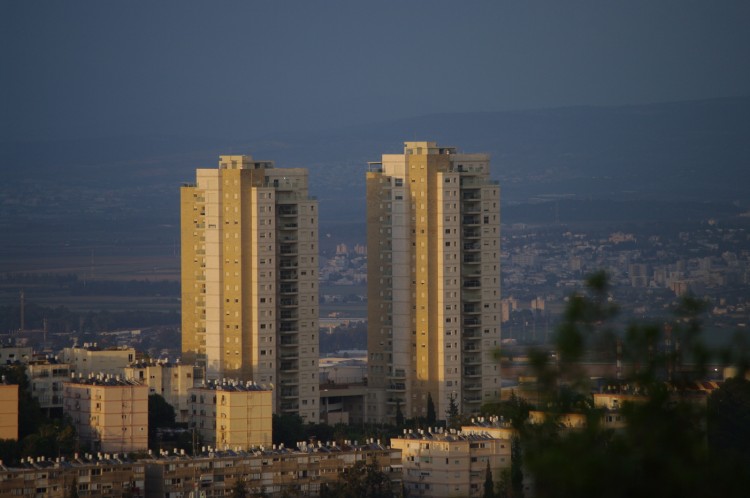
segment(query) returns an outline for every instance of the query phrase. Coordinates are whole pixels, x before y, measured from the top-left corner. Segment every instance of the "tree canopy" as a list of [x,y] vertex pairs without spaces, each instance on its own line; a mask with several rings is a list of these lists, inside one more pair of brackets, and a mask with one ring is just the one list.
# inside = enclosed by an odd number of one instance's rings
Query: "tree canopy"
[[[702,303],[686,298],[677,310],[677,318],[670,324],[631,324],[623,331],[615,329],[609,320],[618,313],[609,296],[606,276],[601,272],[588,279],[586,292],[572,296],[555,340],[556,357],[544,351],[532,352],[531,357],[542,395],[540,408],[547,413],[544,423],[533,425],[526,423],[520,425],[524,469],[530,474],[538,497],[596,496],[601,497],[659,496],[665,497],[746,496],[750,475],[735,454],[740,451],[730,443],[732,435],[746,433],[731,418],[735,416],[745,417],[745,428],[750,422],[747,413],[738,407],[749,406],[742,382],[729,382],[711,396],[713,437],[707,439],[705,399],[697,399],[690,387],[696,380],[704,378],[708,362],[733,360],[730,349],[712,350],[700,339]],[[581,367],[587,353],[595,349],[621,351],[624,366],[620,379],[608,380],[609,385],[636,394],[633,401],[625,401],[619,410],[625,427],[618,431],[602,423],[608,409],[594,406],[591,394],[594,388]],[[562,427],[562,416],[570,411],[581,414],[586,422],[582,428],[573,430]]]

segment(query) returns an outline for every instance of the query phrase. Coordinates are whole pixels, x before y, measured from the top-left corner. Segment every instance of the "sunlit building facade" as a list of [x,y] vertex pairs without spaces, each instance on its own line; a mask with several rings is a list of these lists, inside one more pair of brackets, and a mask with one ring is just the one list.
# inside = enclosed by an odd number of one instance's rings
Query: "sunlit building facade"
[[271,161],[255,161],[251,156],[221,156],[218,169],[197,169],[196,184],[183,186],[181,190],[182,330],[183,361],[204,367],[208,379],[234,378],[274,386],[274,412],[298,413],[309,422],[319,421],[318,372],[318,224],[317,201],[308,195],[308,174],[306,169],[294,168],[276,169]]
[[64,384],[63,412],[72,421],[80,442],[92,451],[126,453],[146,450],[148,446],[148,387],[135,382],[108,375],[100,374],[84,378],[75,378]]
[[402,452],[404,490],[408,496],[443,497],[461,497],[483,496],[483,486],[488,466],[495,477],[499,475],[501,470],[511,467],[511,440],[494,437],[486,432],[477,431],[465,432],[435,430],[426,430],[410,431],[402,436],[391,439],[391,447]]
[[19,422],[19,386],[15,384],[7,384],[3,382],[0,385],[0,439],[14,440],[18,440]]
[[204,443],[220,449],[236,449],[247,450],[264,446],[270,447],[272,443],[272,391],[250,382],[244,384],[231,381],[221,383],[210,382],[204,387],[191,389],[189,395],[191,411],[189,426],[197,431]]
[[452,397],[462,413],[477,413],[482,403],[500,398],[499,368],[493,356],[500,343],[500,189],[489,177],[489,157],[484,154],[458,154],[455,148],[437,146],[434,142],[406,142],[403,154],[385,154],[380,162],[371,163],[367,175],[368,305],[368,417],[371,421],[394,420],[398,409],[407,418],[427,415],[428,394],[432,397],[438,418],[443,418]]

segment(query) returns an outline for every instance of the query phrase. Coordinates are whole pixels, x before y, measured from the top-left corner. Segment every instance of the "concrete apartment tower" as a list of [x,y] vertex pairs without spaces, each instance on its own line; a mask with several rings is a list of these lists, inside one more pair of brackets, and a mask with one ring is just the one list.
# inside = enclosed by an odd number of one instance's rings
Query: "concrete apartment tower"
[[273,406],[275,413],[299,413],[307,422],[319,421],[318,365],[318,244],[317,201],[308,196],[308,170],[299,168],[275,169],[272,162],[254,160],[249,156],[220,156],[219,169],[198,169],[196,184],[181,187],[182,341],[183,362],[192,362],[205,368],[207,379],[230,378],[273,386],[274,393]]
[[368,305],[368,383],[367,414],[371,421],[395,420],[397,407],[405,417],[426,416],[428,393],[432,397],[438,418],[443,420],[452,397],[463,414],[477,413],[483,403],[500,399],[499,367],[493,355],[500,343],[500,187],[489,178],[489,156],[484,154],[457,154],[455,148],[439,147],[433,142],[405,142],[404,154],[384,154],[381,162],[371,163],[367,175]]

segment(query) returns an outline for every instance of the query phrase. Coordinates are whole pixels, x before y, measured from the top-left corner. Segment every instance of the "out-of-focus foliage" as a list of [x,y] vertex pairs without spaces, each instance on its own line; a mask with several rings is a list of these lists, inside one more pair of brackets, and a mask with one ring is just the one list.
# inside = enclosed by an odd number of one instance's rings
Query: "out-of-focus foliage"
[[[705,378],[708,363],[717,361],[741,363],[730,350],[711,350],[700,339],[702,304],[694,299],[685,299],[678,310],[676,322],[668,324],[631,324],[625,332],[612,331],[607,322],[618,312],[610,297],[606,275],[599,273],[588,279],[586,292],[572,296],[556,338],[556,356],[539,351],[531,355],[542,395],[540,410],[546,412],[545,422],[537,425],[525,423],[520,426],[524,470],[528,473],[537,497],[595,496],[600,497],[678,497],[747,496],[750,483],[747,461],[747,443],[731,441],[733,436],[746,437],[750,423],[750,395],[741,381],[730,382],[714,393],[709,404],[711,415],[708,419],[711,432],[707,439],[706,399],[693,388],[695,381]],[[594,406],[591,394],[594,387],[581,369],[586,352],[597,349],[618,351],[622,362],[621,378],[609,381],[608,388],[633,394],[633,401],[623,403],[619,411],[625,427],[617,430],[603,424],[607,409]],[[562,415],[573,411],[585,417],[584,427],[573,429],[562,427]]]

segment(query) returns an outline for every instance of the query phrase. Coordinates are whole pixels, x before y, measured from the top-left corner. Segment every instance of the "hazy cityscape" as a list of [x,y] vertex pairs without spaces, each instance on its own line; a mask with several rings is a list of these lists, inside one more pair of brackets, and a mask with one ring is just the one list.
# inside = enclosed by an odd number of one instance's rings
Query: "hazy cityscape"
[[417,497],[746,496],[750,480],[750,65],[746,63],[750,9],[745,3],[633,2],[624,5],[488,2],[419,2],[244,4],[120,5],[3,2],[0,142],[0,455],[0,497],[81,498]]

